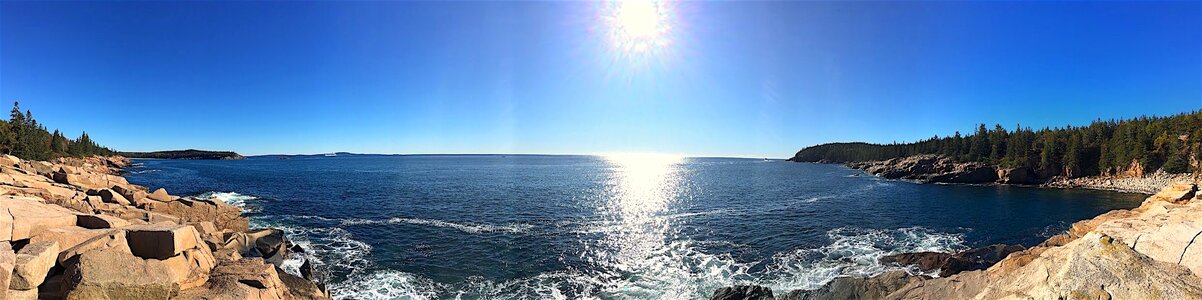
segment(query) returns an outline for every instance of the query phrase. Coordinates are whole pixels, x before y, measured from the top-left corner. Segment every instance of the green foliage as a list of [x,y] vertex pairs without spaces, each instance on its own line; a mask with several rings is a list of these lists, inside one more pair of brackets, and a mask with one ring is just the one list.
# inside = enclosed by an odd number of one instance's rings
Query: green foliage
[[34,119],[32,113],[27,110],[23,113],[20,109],[19,103],[15,102],[8,121],[0,121],[0,153],[10,154],[26,160],[48,160],[56,157],[71,156],[104,155],[112,155],[114,151],[101,146],[90,140],[86,133],[74,140],[68,139],[57,129],[52,133]]
[[1135,160],[1147,170],[1163,169],[1167,172],[1182,173],[1190,171],[1190,159],[1202,160],[1202,110],[1166,117],[1142,117],[1126,120],[1097,120],[1087,126],[1055,128],[1044,128],[1037,131],[1018,125],[1011,131],[997,124],[992,131],[981,123],[972,135],[963,136],[958,132],[948,137],[935,137],[910,143],[873,144],[865,143],[833,143],[808,147],[795,154],[794,161],[850,162],[888,159],[920,154],[943,154],[963,162],[978,161],[1006,167],[1027,167],[1047,176],[1062,175],[1081,176],[1116,173],[1125,169]]

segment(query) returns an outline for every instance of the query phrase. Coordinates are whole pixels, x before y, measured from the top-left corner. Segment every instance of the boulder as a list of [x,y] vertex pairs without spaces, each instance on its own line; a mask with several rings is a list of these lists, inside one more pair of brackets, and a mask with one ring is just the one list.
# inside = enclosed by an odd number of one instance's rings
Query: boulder
[[167,193],[166,189],[160,188],[146,196],[151,199],[162,202],[169,202],[178,199],[178,197],[173,196]]
[[209,279],[209,274],[216,264],[216,260],[208,250],[207,248],[198,248],[194,249],[189,249],[178,255],[169,258],[161,261],[170,269],[172,276],[172,281],[177,283],[181,289],[187,289],[203,285]]
[[74,246],[61,251],[58,255],[57,260],[60,265],[67,265],[69,261],[76,258],[82,253],[94,250],[103,249],[113,249],[116,251],[133,255],[129,247],[126,238],[126,232],[123,230],[111,230],[105,234],[96,236],[92,238],[79,243]]
[[710,299],[713,300],[772,300],[774,297],[771,289],[766,287],[753,285],[739,285],[731,287],[724,287],[716,290]]
[[276,229],[261,229],[244,233],[230,233],[223,248],[237,249],[239,253],[249,257],[261,257],[265,260],[279,266],[287,256],[287,244],[282,230]]
[[1197,184],[1190,182],[1180,182],[1163,189],[1152,196],[1149,200],[1165,201],[1180,204],[1188,201],[1194,197],[1198,190]]
[[71,211],[59,206],[42,203],[37,198],[23,197],[11,197],[6,199],[0,199],[0,210],[7,208],[13,219],[11,240],[20,240],[29,238],[51,228],[70,226],[76,226],[76,215]]
[[291,295],[290,299],[304,299],[308,300],[329,299],[328,291],[312,281],[284,272],[277,272],[280,279],[286,289],[286,294]]
[[8,290],[9,288],[16,262],[16,255],[13,250],[10,243],[6,242],[0,242],[0,290]]
[[212,295],[222,295],[231,299],[290,299],[287,288],[281,280],[279,274],[274,266],[256,258],[248,258],[235,261],[227,261],[220,264],[212,270],[209,281],[202,287],[184,290],[177,299],[210,299]]
[[152,224],[148,225],[132,225],[125,228],[129,247],[134,255],[143,258],[166,259],[179,254],[188,249],[196,248],[201,245],[199,235],[192,226],[171,224]]
[[973,249],[953,254],[936,252],[907,253],[883,256],[879,260],[883,263],[892,263],[904,266],[912,265],[925,272],[939,271],[939,276],[946,277],[960,272],[985,269],[1003,259],[1011,253],[1024,250],[1023,246],[997,244],[985,247]]
[[166,214],[178,217],[180,221],[185,223],[202,222],[212,222],[218,230],[227,230],[240,232],[248,230],[248,219],[242,217],[240,208],[217,201],[182,198],[175,201],[165,202],[155,202],[147,206],[147,210],[158,213]]
[[103,189],[99,190],[98,194],[104,202],[117,204],[126,206],[131,205],[131,202],[122,195],[110,189]]
[[[30,239],[30,243],[48,242],[51,241],[56,242],[60,251],[65,251],[82,243],[103,235],[111,235],[114,229],[86,229],[81,227],[69,226],[50,229]],[[55,253],[56,258],[61,254]]]
[[161,261],[152,259],[142,259],[116,249],[95,249],[81,254],[65,268],[66,299],[170,299],[179,293],[179,286],[173,279],[170,268]]
[[48,274],[50,269],[56,264],[56,258],[59,252],[59,246],[57,242],[51,241],[42,241],[44,242],[30,243],[16,253],[16,259],[12,276],[9,287],[10,290],[26,290],[35,289],[44,281]]
[[98,214],[94,214],[90,215],[77,215],[77,226],[90,229],[120,228],[129,225],[129,221],[119,218],[111,216]]
[[891,271],[870,277],[838,277],[816,290],[795,290],[785,295],[782,299],[793,300],[818,299],[880,299],[908,284],[926,279],[925,277],[908,274],[904,271]]

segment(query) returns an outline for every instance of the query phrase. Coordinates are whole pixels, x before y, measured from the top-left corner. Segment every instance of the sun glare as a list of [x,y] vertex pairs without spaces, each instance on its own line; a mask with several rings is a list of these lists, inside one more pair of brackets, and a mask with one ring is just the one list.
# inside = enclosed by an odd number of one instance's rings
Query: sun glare
[[608,1],[603,9],[602,18],[608,30],[608,37],[613,47],[626,55],[635,56],[656,52],[666,47],[671,43],[670,34],[672,29],[670,9],[665,1],[632,0]]

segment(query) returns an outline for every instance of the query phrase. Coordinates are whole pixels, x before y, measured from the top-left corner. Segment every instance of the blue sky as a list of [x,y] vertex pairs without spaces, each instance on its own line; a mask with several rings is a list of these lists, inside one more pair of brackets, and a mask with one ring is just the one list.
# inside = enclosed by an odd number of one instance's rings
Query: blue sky
[[84,129],[95,139],[118,150],[209,149],[234,150],[245,154],[351,152],[394,153],[541,153],[580,154],[650,152],[721,156],[787,157],[802,146],[834,141],[905,141],[971,130],[978,122],[1037,127],[1087,123],[1093,119],[1172,114],[1202,108],[1202,6],[1199,2],[1075,1],[1039,2],[678,2],[661,5],[656,50],[633,53],[614,46],[611,2],[36,2],[0,1],[0,101],[20,100],[43,123],[75,136]]

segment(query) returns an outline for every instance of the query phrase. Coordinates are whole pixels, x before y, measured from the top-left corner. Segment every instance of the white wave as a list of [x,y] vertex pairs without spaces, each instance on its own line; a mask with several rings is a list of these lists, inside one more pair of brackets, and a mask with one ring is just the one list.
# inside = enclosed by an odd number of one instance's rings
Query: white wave
[[333,299],[354,299],[358,300],[395,299],[437,299],[437,291],[444,289],[432,281],[412,274],[394,270],[382,270],[352,277],[347,280],[330,286],[331,295]]
[[937,232],[919,227],[906,228],[885,230],[879,229],[838,228],[828,232],[828,237],[832,240],[831,244],[815,249],[800,249],[775,255],[767,268],[769,274],[777,278],[764,284],[777,290],[788,291],[799,289],[816,289],[838,276],[870,276],[894,269],[904,269],[899,267],[884,265],[878,262],[879,257],[892,254],[930,251],[943,252],[964,248],[963,236],[959,234]]
[[130,174],[143,174],[161,171],[158,169],[145,169],[143,170],[138,170],[126,171]]
[[823,195],[825,196],[820,196],[812,197],[801,200],[803,202],[810,203],[820,201],[820,200],[831,199],[838,197],[837,195]]
[[394,217],[387,220],[347,219],[342,221],[343,225],[385,224],[406,224],[423,225],[448,228],[454,229],[469,233],[485,233],[494,232],[517,233],[525,233],[534,226],[526,224],[491,225],[487,224],[457,223],[438,220],[411,218]]
[[227,204],[241,208],[245,211],[258,211],[257,207],[248,204],[248,202],[252,202],[260,198],[252,195],[246,195],[234,192],[221,192],[211,191],[195,196],[196,198],[203,199],[217,199]]

